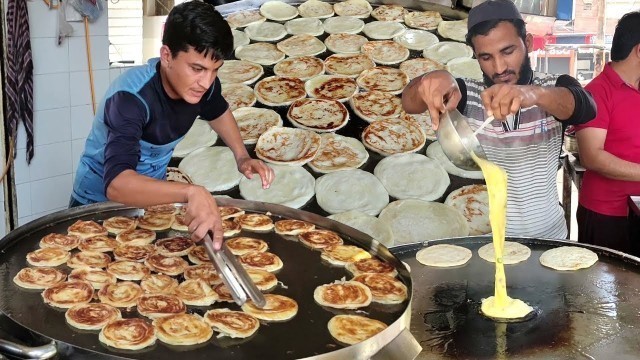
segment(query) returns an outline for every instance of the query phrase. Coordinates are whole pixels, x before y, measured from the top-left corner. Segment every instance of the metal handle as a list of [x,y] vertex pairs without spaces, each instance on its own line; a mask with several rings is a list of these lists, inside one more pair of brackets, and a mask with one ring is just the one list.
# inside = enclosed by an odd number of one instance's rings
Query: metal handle
[[253,281],[246,270],[238,261],[227,246],[223,243],[222,250],[222,254],[228,264],[230,264],[229,268],[234,274],[237,279],[244,290],[249,296],[257,307],[263,308],[266,304],[266,300],[261,292],[253,282]]
[[216,270],[219,274],[224,283],[229,289],[233,299],[239,306],[245,303],[247,299],[246,295],[242,287],[237,280],[235,276],[226,263],[225,259],[221,256],[221,252],[214,250],[212,236],[208,232],[203,239],[203,244],[208,255]]
[[30,347],[26,346],[16,343],[1,339],[0,340],[0,352],[10,355],[18,356],[23,358],[32,359],[47,359],[51,358],[57,354],[56,344],[53,340],[48,344],[42,346],[34,347]]

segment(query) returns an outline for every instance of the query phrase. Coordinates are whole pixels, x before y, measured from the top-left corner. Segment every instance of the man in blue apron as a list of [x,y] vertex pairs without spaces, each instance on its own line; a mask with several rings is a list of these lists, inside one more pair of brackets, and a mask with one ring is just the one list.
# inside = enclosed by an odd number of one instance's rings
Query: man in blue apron
[[197,117],[207,120],[212,128],[233,152],[239,171],[249,178],[257,174],[261,177],[263,188],[268,188],[274,177],[273,170],[259,160],[250,158],[243,143],[235,120],[221,92],[220,82],[216,75],[223,62],[233,52],[233,39],[230,27],[213,6],[199,1],[189,1],[173,8],[166,20],[159,58],[151,59],[147,64],[132,68],[116,79],[110,86],[100,104],[77,169],[70,203],[70,207],[111,200],[132,206],[143,207],[158,204],[180,202],[187,203],[187,221],[194,240],[199,241],[209,231],[213,231],[215,247],[222,243],[222,225],[215,199],[204,187],[165,181],[166,169],[175,147],[191,127]]

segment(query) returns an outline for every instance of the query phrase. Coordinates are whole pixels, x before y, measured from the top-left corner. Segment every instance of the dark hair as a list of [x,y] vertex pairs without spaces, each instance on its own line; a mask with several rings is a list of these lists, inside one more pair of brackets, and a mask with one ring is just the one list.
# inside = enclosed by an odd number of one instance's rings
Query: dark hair
[[635,12],[630,12],[622,16],[616,27],[612,42],[611,53],[611,61],[621,61],[627,58],[634,47],[640,43],[640,11],[633,11]]
[[233,50],[233,37],[230,27],[219,12],[211,5],[198,0],[192,0],[173,7],[166,20],[161,44],[168,46],[174,58],[180,51],[188,52],[189,47],[193,47],[195,51],[216,60],[222,60],[230,57]]
[[470,46],[475,50],[472,41],[473,38],[478,35],[486,35],[493,29],[503,22],[508,22],[512,24],[516,29],[520,38],[526,43],[526,35],[527,35],[525,22],[520,19],[497,19],[495,20],[489,20],[478,23],[468,30],[466,37],[466,43]]

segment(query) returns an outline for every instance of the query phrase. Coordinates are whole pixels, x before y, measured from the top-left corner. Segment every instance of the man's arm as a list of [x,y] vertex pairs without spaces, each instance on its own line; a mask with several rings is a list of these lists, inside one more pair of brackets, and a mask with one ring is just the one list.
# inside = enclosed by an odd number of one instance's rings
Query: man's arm
[[422,113],[428,110],[431,118],[433,129],[437,129],[440,114],[446,110],[451,110],[456,108],[462,96],[456,79],[449,73],[443,70],[436,70],[413,79],[404,89],[402,95],[402,104],[405,111],[412,114]]
[[608,178],[619,180],[634,181],[640,181],[640,164],[635,163],[624,160],[604,150],[604,145],[607,133],[606,129],[591,127],[579,130],[576,134],[579,146],[580,163],[586,168],[596,172]]

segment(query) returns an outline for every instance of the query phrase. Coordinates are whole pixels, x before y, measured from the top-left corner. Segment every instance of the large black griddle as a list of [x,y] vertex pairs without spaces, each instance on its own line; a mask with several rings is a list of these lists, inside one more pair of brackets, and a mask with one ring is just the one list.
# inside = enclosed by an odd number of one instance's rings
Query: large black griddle
[[[400,259],[410,265],[414,287],[410,331],[424,349],[419,358],[434,359],[640,359],[640,259],[623,253],[595,246],[580,244],[571,241],[518,238],[508,238],[507,241],[517,241],[531,248],[531,257],[523,263],[505,266],[508,296],[521,299],[536,309],[536,316],[528,321],[516,323],[497,323],[479,314],[480,300],[494,294],[495,265],[480,258],[476,251],[492,239],[484,236],[431,241],[394,247],[390,250]],[[600,259],[593,267],[576,271],[558,271],[541,266],[538,259],[545,250],[566,245],[584,247],[595,251]],[[452,268],[437,268],[425,266],[417,262],[414,254],[424,247],[436,244],[453,244],[463,246],[473,251],[473,257],[466,265]]]

